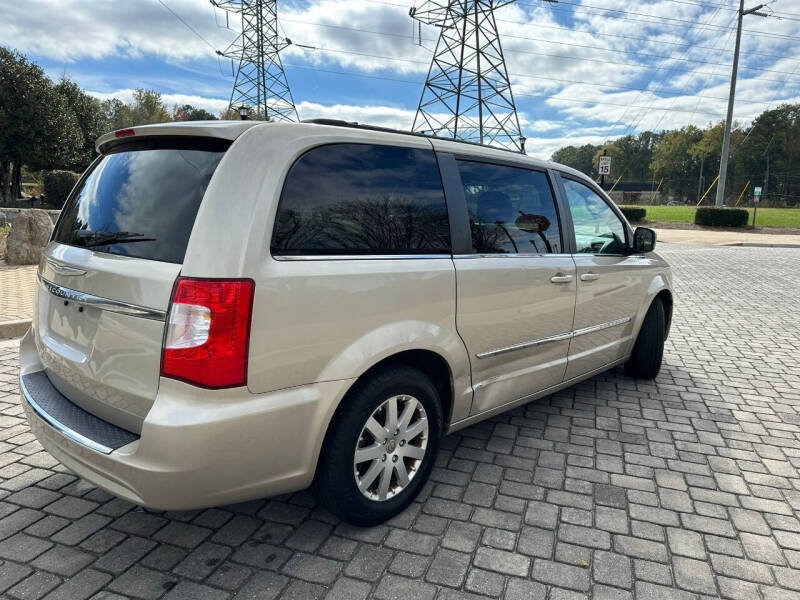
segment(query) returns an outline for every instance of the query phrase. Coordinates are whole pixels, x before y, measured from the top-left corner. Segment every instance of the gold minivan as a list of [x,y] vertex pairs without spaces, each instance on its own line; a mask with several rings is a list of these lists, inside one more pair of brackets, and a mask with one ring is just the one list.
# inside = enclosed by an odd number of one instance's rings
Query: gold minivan
[[395,515],[412,501],[430,473],[442,436],[622,364],[633,378],[653,378],[658,373],[673,308],[669,266],[654,252],[655,232],[631,228],[617,207],[593,181],[573,169],[505,150],[342,122],[270,123],[247,121],[155,124],[110,133],[97,140],[98,157],[71,192],[39,265],[37,302],[32,328],[22,340],[20,387],[31,428],[46,449],[72,471],[123,499],[155,509],[190,509],[230,503],[313,487],[327,509],[353,523],[367,526]]

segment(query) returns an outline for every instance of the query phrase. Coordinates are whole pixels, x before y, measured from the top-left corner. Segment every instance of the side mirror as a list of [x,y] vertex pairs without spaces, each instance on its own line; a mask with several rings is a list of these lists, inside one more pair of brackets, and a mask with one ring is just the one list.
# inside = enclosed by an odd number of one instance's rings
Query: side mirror
[[656,232],[650,228],[642,227],[637,227],[634,232],[632,252],[637,254],[650,252],[654,250],[656,242]]

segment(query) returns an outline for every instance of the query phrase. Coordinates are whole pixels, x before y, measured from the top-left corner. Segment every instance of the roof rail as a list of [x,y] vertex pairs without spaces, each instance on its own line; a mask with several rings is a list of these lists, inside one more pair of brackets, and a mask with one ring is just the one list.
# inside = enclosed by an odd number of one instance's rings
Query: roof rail
[[523,154],[515,150],[469,141],[433,135],[428,135],[423,133],[397,129],[342,120],[325,118],[315,118],[313,119],[305,119],[300,122],[305,123],[318,124],[322,125],[344,127],[383,132],[414,136],[460,143],[465,144],[502,151],[510,152],[516,154]]

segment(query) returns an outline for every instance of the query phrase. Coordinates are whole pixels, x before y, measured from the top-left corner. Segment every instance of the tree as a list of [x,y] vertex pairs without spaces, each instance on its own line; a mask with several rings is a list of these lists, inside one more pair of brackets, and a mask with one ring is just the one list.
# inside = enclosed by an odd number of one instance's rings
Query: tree
[[188,104],[182,106],[174,105],[172,113],[172,121],[189,121],[212,120],[218,120],[215,115],[204,109],[195,107]]
[[615,179],[621,176],[623,181],[642,181],[650,179],[650,165],[653,149],[662,136],[646,130],[637,136],[627,135],[617,139],[598,148],[593,160],[595,171],[599,163],[599,158],[605,149],[608,155],[612,157],[612,175]]
[[749,180],[752,186],[763,186],[762,199],[788,203],[791,207],[797,202],[800,191],[800,178],[797,177],[800,157],[800,105],[784,104],[775,109],[765,111],[756,118],[746,135],[740,135],[741,141],[731,143],[733,161],[742,180],[742,186]]
[[[0,46],[0,200],[17,199],[21,194],[21,176],[23,163],[34,170],[59,168],[75,163],[80,152],[82,139],[75,114],[70,108],[62,94],[58,93],[53,84],[40,68],[20,54]],[[10,184],[8,173],[11,167]]]
[[134,93],[133,102],[131,108],[132,126],[142,125],[146,124],[168,122],[172,120],[168,110],[163,102],[161,98],[161,94],[153,90],[137,89]]
[[136,90],[131,103],[125,103],[116,98],[108,100],[102,103],[102,108],[111,130],[128,128],[155,123],[168,122],[172,120],[170,113],[161,98],[161,94],[155,91],[140,88]]
[[595,172],[593,165],[593,159],[599,147],[591,144],[586,144],[580,147],[574,146],[568,146],[560,149],[553,153],[551,159],[556,162],[569,166],[590,176]]
[[89,164],[96,154],[95,147],[95,140],[110,129],[100,101],[81,90],[77,84],[66,78],[62,78],[55,86],[56,92],[63,96],[67,104],[74,114],[82,137],[81,147],[74,163],[63,166],[76,171],[83,171]]
[[703,133],[699,128],[690,125],[666,133],[654,149],[650,167],[655,179],[664,178],[663,189],[681,198],[689,196],[695,190],[699,173],[699,161],[690,154],[690,149],[703,138]]

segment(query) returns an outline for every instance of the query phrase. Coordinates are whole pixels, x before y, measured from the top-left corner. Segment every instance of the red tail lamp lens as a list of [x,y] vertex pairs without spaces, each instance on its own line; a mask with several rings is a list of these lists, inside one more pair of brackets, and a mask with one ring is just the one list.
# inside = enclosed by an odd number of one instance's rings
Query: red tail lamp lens
[[247,362],[254,287],[254,282],[249,279],[223,280],[179,278],[174,289],[171,301],[163,352],[161,375],[206,388],[222,388],[244,386],[247,382]]

